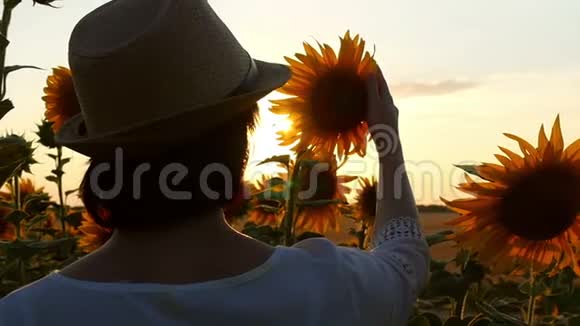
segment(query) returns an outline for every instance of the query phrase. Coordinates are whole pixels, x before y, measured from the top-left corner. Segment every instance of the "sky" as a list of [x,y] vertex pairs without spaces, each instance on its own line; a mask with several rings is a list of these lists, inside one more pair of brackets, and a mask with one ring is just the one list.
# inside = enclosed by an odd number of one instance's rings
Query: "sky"
[[[301,51],[302,41],[328,43],[337,48],[339,36],[347,30],[362,35],[376,52],[376,58],[386,76],[400,113],[401,136],[410,177],[418,202],[422,204],[438,203],[441,196],[452,198],[462,195],[452,188],[462,179],[462,173],[453,164],[484,162],[494,162],[498,144],[516,150],[515,144],[503,136],[504,132],[514,133],[534,142],[541,123],[550,126],[558,113],[561,117],[565,140],[567,144],[580,137],[580,15],[580,1],[500,0],[477,1],[447,0],[432,1],[426,0],[295,0],[291,1],[253,0],[209,0],[211,4],[252,56],[258,59],[282,63],[284,57]],[[28,139],[34,139],[34,126],[43,116],[42,89],[52,66],[67,65],[67,42],[75,22],[107,0],[64,0],[55,2],[59,9],[31,5],[33,0],[24,0],[14,13],[9,35],[8,64],[35,65],[47,69],[42,71],[22,71],[9,76],[8,95],[17,107],[0,122],[0,131],[26,132]],[[262,110],[261,126],[253,137],[248,177],[273,172],[269,167],[256,168],[255,163],[273,155],[290,153],[288,149],[277,146],[274,131],[288,127],[288,122],[267,112],[268,100],[260,102]],[[377,165],[373,155],[365,159],[355,158],[341,169],[342,174],[371,176],[376,173]],[[68,151],[74,158],[65,180],[66,189],[76,189],[86,165],[86,158]],[[50,162],[39,152],[39,163],[32,172],[40,176],[51,169]],[[52,185],[46,188],[53,193]]]

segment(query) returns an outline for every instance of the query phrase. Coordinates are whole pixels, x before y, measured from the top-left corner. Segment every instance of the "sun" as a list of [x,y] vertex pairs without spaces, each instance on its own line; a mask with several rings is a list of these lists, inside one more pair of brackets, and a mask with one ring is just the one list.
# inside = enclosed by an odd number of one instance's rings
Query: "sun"
[[282,146],[294,145],[293,150],[299,152],[310,149],[316,152],[321,151],[332,153],[336,152],[340,158],[356,153],[362,157],[366,154],[368,126],[366,122],[367,94],[365,81],[368,75],[376,71],[377,67],[373,56],[365,50],[365,41],[357,35],[352,38],[349,31],[341,40],[341,47],[338,54],[327,44],[319,44],[320,52],[309,44],[304,42],[305,54],[296,54],[296,59],[286,58],[292,72],[292,79],[278,91],[292,97],[273,101],[272,113],[288,116],[293,127],[279,132],[279,139]]
[[466,182],[459,185],[459,189],[473,196],[473,198],[445,201],[448,206],[462,215],[449,223],[459,228],[454,238],[460,245],[479,252],[481,260],[499,271],[522,270],[532,267],[536,271],[545,270],[552,265],[558,270],[569,266],[580,276],[580,269],[575,257],[580,247],[580,138],[565,149],[559,116],[553,126],[550,140],[541,126],[537,147],[517,136],[510,134],[505,136],[518,142],[522,155],[501,147],[504,155],[495,155],[502,165],[486,163],[477,168],[477,174],[485,180],[479,183],[466,175]]

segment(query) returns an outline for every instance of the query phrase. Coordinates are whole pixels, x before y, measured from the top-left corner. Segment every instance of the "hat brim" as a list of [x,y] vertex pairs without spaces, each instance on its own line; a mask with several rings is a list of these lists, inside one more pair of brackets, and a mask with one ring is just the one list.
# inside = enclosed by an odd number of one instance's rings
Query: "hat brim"
[[153,150],[160,145],[165,149],[169,145],[175,145],[187,139],[194,139],[199,135],[223,122],[230,120],[240,113],[252,107],[253,104],[273,91],[283,86],[292,77],[288,66],[255,60],[258,71],[258,75],[250,91],[212,103],[185,108],[181,112],[155,120],[128,126],[121,130],[95,135],[87,135],[83,115],[79,114],[68,120],[61,128],[56,136],[56,140],[58,144],[90,157],[109,156],[118,148],[122,148],[125,156],[139,156]]

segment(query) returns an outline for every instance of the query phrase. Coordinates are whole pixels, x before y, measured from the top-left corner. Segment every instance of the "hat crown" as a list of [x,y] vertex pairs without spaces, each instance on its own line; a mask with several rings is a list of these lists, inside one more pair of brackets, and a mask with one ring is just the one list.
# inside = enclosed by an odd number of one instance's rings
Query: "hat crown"
[[101,134],[177,114],[185,109],[212,103],[228,96],[244,81],[252,64],[252,59],[205,0],[113,0],[87,15],[75,27],[69,43],[69,61],[77,94],[86,126],[88,135]]

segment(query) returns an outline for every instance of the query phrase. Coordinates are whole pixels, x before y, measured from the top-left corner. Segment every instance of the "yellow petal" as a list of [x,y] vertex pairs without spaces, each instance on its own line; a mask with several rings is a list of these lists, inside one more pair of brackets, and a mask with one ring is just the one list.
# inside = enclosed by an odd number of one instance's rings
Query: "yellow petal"
[[552,128],[552,132],[550,140],[551,145],[552,144],[555,154],[558,155],[562,153],[564,147],[564,143],[562,133],[560,122],[560,119],[559,114],[556,119]]

